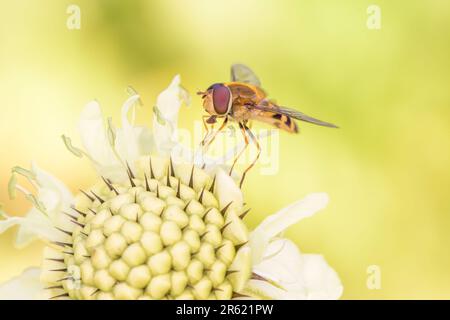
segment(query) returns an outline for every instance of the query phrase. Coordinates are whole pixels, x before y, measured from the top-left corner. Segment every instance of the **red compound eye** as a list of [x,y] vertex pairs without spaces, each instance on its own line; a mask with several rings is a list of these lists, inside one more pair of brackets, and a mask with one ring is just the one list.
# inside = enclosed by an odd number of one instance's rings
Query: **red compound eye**
[[212,95],[214,108],[217,114],[222,115],[226,114],[228,111],[230,105],[231,93],[229,89],[229,88],[222,84],[215,84],[210,87],[213,91]]

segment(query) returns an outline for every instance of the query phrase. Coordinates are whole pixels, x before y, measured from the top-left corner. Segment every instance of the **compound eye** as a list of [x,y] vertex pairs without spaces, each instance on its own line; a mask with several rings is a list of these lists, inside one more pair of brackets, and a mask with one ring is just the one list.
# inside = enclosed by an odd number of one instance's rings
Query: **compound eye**
[[212,91],[213,102],[214,108],[217,114],[222,115],[226,114],[228,111],[230,105],[231,95],[229,88],[222,84],[214,84],[212,87],[213,93]]

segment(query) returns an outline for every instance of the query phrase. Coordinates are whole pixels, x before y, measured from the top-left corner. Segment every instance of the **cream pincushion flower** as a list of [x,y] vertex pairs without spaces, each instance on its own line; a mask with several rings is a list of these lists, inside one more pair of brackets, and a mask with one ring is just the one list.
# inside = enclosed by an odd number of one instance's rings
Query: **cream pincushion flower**
[[[235,297],[263,299],[337,299],[343,293],[339,278],[320,255],[301,254],[294,243],[279,236],[286,228],[324,208],[329,200],[326,194],[313,194],[267,218],[256,229],[249,233],[243,219],[247,212],[243,202],[243,196],[232,177],[228,176],[218,163],[219,159],[206,159],[209,164],[205,171],[184,155],[185,148],[178,144],[176,129],[179,107],[189,99],[187,93],[180,85],[180,79],[177,75],[166,90],[159,95],[155,110],[153,129],[138,127],[129,122],[128,115],[139,101],[139,95],[133,94],[122,107],[122,128],[114,128],[109,120],[106,127],[98,102],[90,102],[82,112],[79,127],[84,150],[74,147],[69,138],[63,137],[67,147],[77,156],[88,156],[101,178],[93,187],[74,196],[60,181],[33,164],[30,171],[15,167],[9,189],[13,195],[18,189],[34,206],[24,218],[4,215],[0,223],[0,233],[15,225],[19,226],[16,244],[21,247],[38,238],[47,243],[41,268],[30,268],[21,275],[0,286],[0,299],[42,299],[46,298],[93,299],[229,299]],[[36,196],[16,183],[17,175],[22,175],[37,188]]]
[[241,204],[231,202],[225,205],[216,186],[223,186],[229,178],[221,170],[214,179],[201,169],[185,165],[176,165],[164,159],[146,157],[139,161],[142,166],[136,174],[129,171],[129,181],[123,184],[111,183],[107,180],[91,189],[89,193],[82,194],[71,212],[66,214],[73,225],[68,229],[57,228],[65,236],[53,244],[63,249],[46,248],[41,279],[51,287],[48,291],[51,297],[67,297],[81,299],[159,299],[163,298],[192,299],[230,299],[234,292],[240,292],[251,275],[251,257],[248,248],[244,246],[248,240],[247,228],[239,217],[243,213]]

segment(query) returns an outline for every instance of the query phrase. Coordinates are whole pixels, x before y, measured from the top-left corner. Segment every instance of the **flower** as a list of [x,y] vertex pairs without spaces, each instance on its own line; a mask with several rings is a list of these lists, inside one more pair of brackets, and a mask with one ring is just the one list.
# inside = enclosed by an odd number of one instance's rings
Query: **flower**
[[60,240],[53,243],[63,249],[46,248],[45,257],[41,279],[48,284],[50,297],[66,297],[82,299],[160,299],[165,297],[178,299],[209,298],[230,299],[233,293],[242,290],[251,273],[251,258],[247,249],[241,247],[249,241],[247,228],[240,218],[242,207],[231,203],[224,205],[223,191],[218,190],[231,178],[220,171],[214,179],[201,169],[183,164],[176,165],[166,158],[146,157],[140,160],[137,172],[128,171],[129,180],[122,184],[112,183],[106,180],[82,196],[67,217],[73,224],[69,229],[57,228],[62,234]]
[[[40,299],[44,298],[95,299],[159,299],[168,298],[191,299],[269,298],[278,299],[337,299],[342,293],[342,286],[337,275],[320,255],[301,254],[294,242],[279,236],[286,228],[324,208],[329,200],[325,193],[313,194],[267,218],[253,231],[249,232],[243,220],[248,211],[245,207],[243,194],[232,177],[225,173],[221,164],[226,158],[206,158],[208,165],[205,169],[199,167],[197,154],[180,145],[177,139],[178,112],[181,105],[189,103],[189,96],[180,84],[180,77],[176,76],[168,88],[159,95],[154,110],[153,128],[134,126],[134,109],[141,101],[135,92],[122,106],[122,126],[116,129],[109,118],[105,125],[99,104],[95,101],[87,104],[82,112],[79,127],[83,149],[73,146],[71,139],[63,136],[64,143],[73,154],[90,159],[100,177],[97,183],[88,190],[74,195],[58,180],[33,163],[30,170],[15,167],[9,186],[11,197],[21,192],[34,206],[25,217],[10,216],[0,211],[0,233],[14,226],[20,226],[15,244],[21,248],[37,238],[47,243],[41,268],[29,268],[20,276],[0,285],[0,299]],[[19,175],[25,178],[38,190],[36,195],[17,183]],[[133,120],[127,119],[131,111]]]
[[251,296],[259,298],[288,299],[338,299],[342,294],[343,288],[336,273],[326,262],[323,256],[315,254],[301,254],[298,248],[290,239],[275,237],[289,226],[304,218],[311,216],[326,206],[328,202],[328,196],[324,193],[316,193],[309,195],[305,198],[266,218],[250,235],[250,245],[253,256],[253,272],[258,277],[249,281],[244,292]]

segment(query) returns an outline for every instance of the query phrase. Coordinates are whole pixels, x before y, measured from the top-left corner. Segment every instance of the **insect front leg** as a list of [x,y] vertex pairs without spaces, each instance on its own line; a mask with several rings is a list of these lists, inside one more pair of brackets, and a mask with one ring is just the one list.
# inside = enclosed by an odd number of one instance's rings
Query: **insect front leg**
[[[218,121],[216,119],[217,117],[213,115],[212,116],[208,115],[203,115],[202,118],[203,125],[206,130],[206,131],[205,135],[201,143],[202,147],[204,145],[211,132],[212,132],[214,128],[214,124]],[[210,126],[207,125],[209,124]]]
[[205,148],[205,152],[212,142],[214,141],[218,134],[219,133],[225,128],[227,123],[228,123],[228,117],[225,117],[224,120],[221,125],[217,131],[215,131],[213,135],[207,142],[205,141],[202,142],[202,146]]

